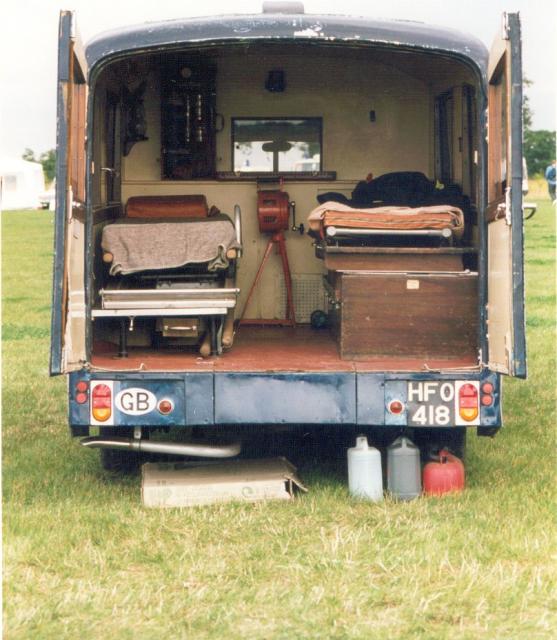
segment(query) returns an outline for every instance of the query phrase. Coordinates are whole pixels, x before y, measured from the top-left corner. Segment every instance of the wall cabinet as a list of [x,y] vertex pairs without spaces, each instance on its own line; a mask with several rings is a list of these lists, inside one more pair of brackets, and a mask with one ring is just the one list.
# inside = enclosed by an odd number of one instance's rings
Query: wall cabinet
[[174,60],[164,66],[161,79],[162,159],[162,178],[180,180],[213,177],[215,173],[215,129],[216,109],[215,90],[216,68],[211,65],[197,61],[193,62]]

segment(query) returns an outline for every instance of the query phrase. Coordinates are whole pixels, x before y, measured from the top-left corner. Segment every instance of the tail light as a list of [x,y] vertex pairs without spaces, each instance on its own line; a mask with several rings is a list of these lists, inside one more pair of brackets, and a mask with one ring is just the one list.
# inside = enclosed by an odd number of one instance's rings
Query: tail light
[[88,394],[89,386],[88,382],[84,380],[81,380],[76,383],[75,388],[75,401],[79,404],[85,404],[88,400]]
[[469,422],[475,420],[478,416],[479,395],[476,386],[472,384],[463,384],[460,388],[458,398],[459,414],[462,419]]
[[391,414],[398,415],[402,413],[404,409],[404,404],[399,400],[392,400],[388,405],[388,409]]
[[481,398],[481,402],[482,406],[491,406],[493,403],[493,399],[494,385],[490,382],[486,382],[482,384],[481,389],[482,393]]
[[106,422],[111,417],[112,409],[112,393],[110,387],[105,384],[97,384],[92,391],[92,415],[95,420],[99,422]]
[[172,412],[172,411],[174,407],[173,402],[169,399],[164,399],[158,402],[158,410],[161,414],[166,415]]

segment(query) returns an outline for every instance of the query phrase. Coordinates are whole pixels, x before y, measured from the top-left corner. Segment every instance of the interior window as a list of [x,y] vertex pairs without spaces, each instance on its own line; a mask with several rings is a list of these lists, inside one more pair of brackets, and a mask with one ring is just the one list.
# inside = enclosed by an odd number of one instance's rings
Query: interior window
[[436,177],[443,183],[451,183],[453,174],[452,160],[453,156],[453,143],[454,109],[453,94],[451,90],[436,97],[435,102],[435,149]]
[[2,181],[2,187],[5,192],[15,192],[17,188],[17,177],[14,175],[4,175]]
[[318,172],[322,170],[322,118],[234,118],[232,122],[233,171],[238,172],[270,173],[289,172]]
[[474,152],[477,148],[476,138],[477,120],[476,100],[474,87],[466,84],[462,86],[463,92],[463,102],[462,106],[463,118],[462,129],[463,127],[463,143],[462,147],[463,153],[463,191],[471,196],[472,201],[476,201],[476,173],[473,160]]
[[107,92],[105,114],[105,143],[104,156],[105,164],[103,173],[105,182],[105,202],[110,203],[116,201],[119,197],[118,191],[120,171],[120,150],[118,145],[120,140],[120,119],[119,98],[115,93]]

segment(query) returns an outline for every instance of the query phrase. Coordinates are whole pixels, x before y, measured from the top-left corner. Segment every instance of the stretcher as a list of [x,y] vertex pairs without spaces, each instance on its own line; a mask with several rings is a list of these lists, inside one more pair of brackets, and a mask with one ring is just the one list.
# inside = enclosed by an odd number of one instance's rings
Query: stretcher
[[414,208],[406,207],[387,206],[363,209],[357,209],[341,203],[330,201],[319,206],[311,212],[308,221],[310,230],[323,240],[340,237],[384,235],[434,236],[448,239],[461,238],[464,232],[464,215],[462,210],[452,205],[423,206]]
[[[103,261],[110,267],[106,285],[99,290],[100,306],[92,310],[93,318],[118,318],[120,322],[120,336],[119,355],[123,358],[127,353],[126,337],[128,328],[132,331],[135,318],[205,317],[208,325],[207,338],[201,345],[209,344],[211,354],[221,352],[224,326],[233,327],[234,309],[240,292],[235,286],[235,262],[241,253],[241,210],[235,206],[234,221],[217,211],[210,217],[203,196],[169,197],[167,207],[165,197],[129,199],[126,217],[104,227],[102,237]],[[227,336],[228,346],[233,342],[231,336]]]

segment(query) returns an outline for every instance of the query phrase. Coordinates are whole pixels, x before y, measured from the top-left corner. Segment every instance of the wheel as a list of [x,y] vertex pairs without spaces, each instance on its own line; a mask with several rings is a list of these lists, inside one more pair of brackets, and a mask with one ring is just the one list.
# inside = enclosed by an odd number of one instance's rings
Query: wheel
[[413,442],[420,448],[424,461],[427,462],[431,451],[442,448],[446,448],[464,462],[466,451],[466,427],[455,427],[450,429],[438,428],[415,429],[412,438]]
[[[126,474],[130,474],[136,472],[141,462],[141,455],[139,452],[114,449],[100,449],[100,457],[101,465],[104,470]],[[102,427],[99,431],[100,437],[116,437],[133,438],[133,430],[110,427]]]

